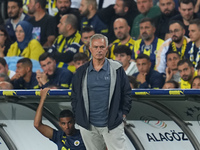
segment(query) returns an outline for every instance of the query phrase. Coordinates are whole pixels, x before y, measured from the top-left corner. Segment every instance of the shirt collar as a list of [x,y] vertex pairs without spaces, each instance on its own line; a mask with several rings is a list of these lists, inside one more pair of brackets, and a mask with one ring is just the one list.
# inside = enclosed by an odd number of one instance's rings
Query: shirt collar
[[[103,66],[100,70],[104,70],[107,71],[108,69],[108,60],[106,58]],[[93,66],[92,60],[91,59],[88,69],[89,73],[90,72],[94,70],[95,71],[94,67]]]

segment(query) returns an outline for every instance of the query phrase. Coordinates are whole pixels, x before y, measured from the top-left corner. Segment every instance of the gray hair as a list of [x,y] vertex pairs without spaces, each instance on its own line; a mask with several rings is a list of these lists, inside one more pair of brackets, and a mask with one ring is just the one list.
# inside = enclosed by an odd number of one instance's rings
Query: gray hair
[[106,47],[108,47],[108,38],[105,36],[101,34],[94,34],[90,39],[90,48],[92,45],[92,41],[96,39],[104,39],[104,40],[106,43]]
[[0,77],[5,79],[3,80],[9,82],[10,82],[10,79],[8,75],[3,73],[0,73]]

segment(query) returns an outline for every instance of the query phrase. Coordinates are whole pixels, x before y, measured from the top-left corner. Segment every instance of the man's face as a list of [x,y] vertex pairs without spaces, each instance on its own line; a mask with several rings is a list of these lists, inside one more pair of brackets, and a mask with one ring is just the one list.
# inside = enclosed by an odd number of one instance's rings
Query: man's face
[[85,47],[89,47],[90,38],[96,33],[93,31],[89,31],[91,32],[83,32],[81,37],[81,41],[87,46]]
[[8,72],[8,65],[4,66],[0,63],[0,73],[2,73],[7,74]]
[[65,22],[67,17],[67,15],[65,15],[61,17],[60,22],[57,26],[59,30],[59,34],[65,35],[67,32],[67,27],[66,29],[67,25]]
[[193,6],[192,2],[188,4],[180,3],[179,11],[184,20],[189,21],[193,19],[194,10],[194,6]]
[[115,59],[121,62],[123,66],[123,68],[125,68],[129,66],[130,64],[130,62],[131,56],[126,54],[127,53],[118,53],[120,54],[115,54]]
[[167,16],[174,10],[175,6],[175,4],[173,0],[159,0],[159,7],[162,13],[166,15]]
[[82,16],[83,16],[87,17],[90,13],[88,8],[88,4],[87,4],[86,0],[81,0],[80,9],[79,7],[79,11],[81,15]]
[[40,61],[40,63],[41,67],[46,75],[53,75],[56,68],[56,61],[48,57],[44,60],[42,61]]
[[17,3],[15,2],[11,2],[13,1],[9,2],[8,3],[7,11],[8,13],[8,17],[12,19],[17,19],[21,13],[22,11],[21,7],[20,9]]
[[107,55],[108,47],[107,45],[106,47],[106,41],[103,39],[93,39],[91,44],[90,49],[89,47],[91,53],[93,57],[93,59],[100,60],[105,59],[106,53]]
[[153,4],[152,0],[137,0],[137,5],[138,11],[142,14],[144,14],[148,12],[153,5]]
[[194,68],[192,67],[188,67],[190,66],[186,63],[183,64],[179,66],[178,65],[178,70],[180,73],[181,78],[185,81],[189,81],[193,78]]
[[36,5],[35,0],[30,0],[28,6],[27,4],[28,8],[28,13],[33,15],[36,11]]
[[200,79],[198,78],[194,79],[194,80],[192,84],[192,89],[200,89]]
[[137,59],[136,61],[137,67],[139,72],[143,74],[148,73],[151,67],[151,62],[144,58],[140,59]]
[[75,121],[70,117],[62,117],[64,118],[59,118],[59,125],[64,132],[67,136],[72,135],[75,129]]
[[121,16],[125,15],[128,10],[125,10],[124,4],[123,0],[116,0],[114,7],[115,13],[116,14],[120,16]]
[[150,40],[154,37],[155,30],[155,26],[154,28],[149,21],[141,23],[140,24],[140,34],[143,40],[149,41]]
[[62,15],[66,14],[69,9],[71,5],[71,4],[70,0],[57,0],[56,2],[56,6],[58,9],[60,14]]
[[173,53],[171,53],[167,55],[167,67],[172,70],[177,70],[178,68],[177,67],[177,63],[178,63],[180,59],[178,55],[179,54]]
[[196,42],[200,40],[200,32],[199,27],[195,24],[190,24],[188,30],[189,28],[189,36],[191,40],[191,41]]
[[122,40],[126,39],[129,35],[130,28],[127,23],[123,20],[121,19],[119,19],[115,21],[113,26],[115,35],[118,39]]
[[28,71],[26,66],[21,63],[17,63],[16,68],[16,74],[17,74],[21,77],[25,77]]
[[182,42],[181,41],[184,36],[185,32],[185,30],[177,23],[173,23],[175,24],[171,24],[169,27],[169,32],[171,36],[173,42],[174,41],[176,43]]

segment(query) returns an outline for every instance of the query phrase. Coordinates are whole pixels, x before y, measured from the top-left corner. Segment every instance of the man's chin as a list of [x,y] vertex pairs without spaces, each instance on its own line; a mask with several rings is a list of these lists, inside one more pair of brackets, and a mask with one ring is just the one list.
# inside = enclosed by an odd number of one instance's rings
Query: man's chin
[[188,78],[181,78],[185,81],[188,81]]

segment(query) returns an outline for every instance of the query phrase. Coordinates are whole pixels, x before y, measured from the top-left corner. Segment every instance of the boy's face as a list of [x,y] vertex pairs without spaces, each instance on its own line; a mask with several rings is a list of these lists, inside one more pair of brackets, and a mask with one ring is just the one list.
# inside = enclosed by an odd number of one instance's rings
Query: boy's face
[[115,54],[115,59],[121,62],[123,66],[123,68],[127,67],[128,65],[129,67],[131,56],[126,54],[127,53],[118,53],[120,54]]
[[81,60],[79,60],[75,62],[74,61],[74,65],[76,69],[77,69],[85,63],[85,61]]

